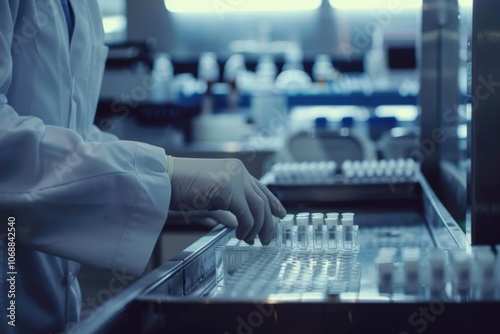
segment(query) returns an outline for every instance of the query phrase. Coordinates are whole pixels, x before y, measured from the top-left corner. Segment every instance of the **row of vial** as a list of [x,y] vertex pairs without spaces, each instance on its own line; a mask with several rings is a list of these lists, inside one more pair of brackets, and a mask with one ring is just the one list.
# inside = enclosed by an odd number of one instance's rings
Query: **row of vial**
[[389,159],[356,161],[346,160],[342,163],[341,168],[342,175],[346,178],[377,178],[386,177],[409,178],[413,177],[418,168],[418,164],[412,159]]
[[272,166],[272,171],[275,177],[277,183],[291,183],[300,181],[312,182],[316,181],[321,182],[331,179],[332,181],[336,173],[337,165],[335,161],[321,161],[317,162],[313,161],[314,162],[301,162],[277,163]]
[[276,242],[277,247],[302,250],[359,250],[358,237],[358,226],[354,224],[354,213],[341,213],[333,212],[325,214],[321,213],[316,213],[302,212],[295,215],[288,214],[282,219],[276,221],[275,232],[274,238]]
[[412,178],[418,169],[418,165],[413,159],[383,159],[381,160],[372,160],[356,161],[346,160],[341,164],[339,174],[337,174],[337,165],[335,161],[292,162],[290,163],[276,163],[271,169],[275,177],[276,183],[300,183],[305,182],[310,183],[321,182],[346,181],[356,179],[376,180],[382,178],[392,178],[405,179]]
[[[398,262],[396,260],[397,249],[391,247],[381,248],[375,261],[378,267],[379,277],[378,284],[380,293],[394,293],[398,283],[402,283],[403,293],[411,295],[420,295],[428,293],[432,296],[441,296],[446,293],[458,296],[465,296],[475,299],[494,299],[500,296],[496,296],[500,291],[500,257],[496,257],[489,246],[473,247],[471,253],[464,250],[455,250],[451,251],[439,249],[431,249],[424,257],[419,248],[405,248],[401,249],[402,273],[401,282],[397,282],[396,275]],[[497,246],[497,255],[500,250],[500,246]],[[447,293],[447,285],[450,289]]]

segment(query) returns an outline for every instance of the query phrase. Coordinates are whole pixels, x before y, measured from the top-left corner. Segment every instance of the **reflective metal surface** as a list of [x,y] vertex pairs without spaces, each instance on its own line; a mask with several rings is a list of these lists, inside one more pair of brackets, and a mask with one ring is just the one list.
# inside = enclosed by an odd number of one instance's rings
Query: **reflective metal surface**
[[100,310],[90,319],[83,319],[78,332],[85,333],[116,332],[129,333],[140,332],[137,328],[129,327],[137,323],[137,319],[131,319],[131,314],[137,314],[134,310],[134,302],[141,296],[151,294],[155,295],[184,297],[186,292],[196,295],[197,289],[205,289],[209,284],[213,284],[213,280],[215,276],[215,259],[214,250],[217,245],[225,242],[234,235],[234,232],[218,226],[187,248],[177,256],[146,275],[111,300],[104,304]]

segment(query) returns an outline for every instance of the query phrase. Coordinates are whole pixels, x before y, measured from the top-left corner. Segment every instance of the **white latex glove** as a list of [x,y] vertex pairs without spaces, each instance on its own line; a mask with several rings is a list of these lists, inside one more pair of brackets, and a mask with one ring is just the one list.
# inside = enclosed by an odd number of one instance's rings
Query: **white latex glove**
[[169,173],[172,187],[170,209],[183,212],[189,215],[189,211],[198,210],[226,210],[231,212],[236,216],[238,223],[236,234],[237,238],[251,244],[258,234],[262,244],[268,244],[272,239],[274,228],[273,215],[282,218],[286,215],[286,211],[277,198],[263,185],[253,177],[252,177],[239,159],[206,159],[178,158],[167,156]]

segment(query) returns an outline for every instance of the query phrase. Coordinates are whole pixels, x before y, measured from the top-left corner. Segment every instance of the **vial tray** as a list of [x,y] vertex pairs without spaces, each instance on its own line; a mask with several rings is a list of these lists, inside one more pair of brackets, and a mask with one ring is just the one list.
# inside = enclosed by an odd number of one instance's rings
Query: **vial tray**
[[280,248],[273,244],[266,246],[258,244],[250,246],[236,239],[231,239],[226,246],[220,246],[216,249],[217,277],[217,287],[214,298],[227,298],[273,300],[310,300],[314,295],[321,299],[328,295],[335,295],[346,292],[359,293],[361,273],[361,267],[357,260],[358,250],[294,250],[290,248]]
[[420,176],[419,165],[411,159],[401,159],[397,160],[376,160],[354,161],[346,160],[339,167],[334,161],[322,162],[278,163],[272,166],[271,171],[262,177],[262,181],[282,202],[342,202],[360,200],[379,200],[413,198],[417,197],[418,181]]
[[354,213],[316,213],[302,212],[295,215],[288,215],[282,219],[275,221],[275,233],[270,245],[263,246],[257,240],[253,247],[233,237],[226,245],[216,248],[216,258],[217,268],[216,272],[217,292],[215,296],[223,298],[273,299],[277,300],[288,299],[301,299],[304,295],[310,298],[312,293],[321,298],[327,295],[336,295],[346,292],[359,293],[361,274],[361,266],[357,260],[359,251],[358,234],[358,226],[354,224]]

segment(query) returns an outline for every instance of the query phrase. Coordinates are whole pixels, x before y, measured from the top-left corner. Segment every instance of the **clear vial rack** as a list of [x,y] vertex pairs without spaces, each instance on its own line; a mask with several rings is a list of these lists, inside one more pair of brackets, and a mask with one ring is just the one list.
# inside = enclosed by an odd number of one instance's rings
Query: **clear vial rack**
[[217,276],[217,292],[215,297],[232,298],[265,298],[289,294],[300,294],[319,293],[325,296],[332,294],[339,294],[345,292],[359,292],[361,276],[361,267],[357,260],[359,251],[357,240],[358,228],[354,223],[354,214],[347,214],[345,218],[349,227],[347,235],[340,224],[343,216],[336,213],[330,213],[325,216],[323,213],[300,213],[295,216],[289,214],[278,223],[280,233],[276,234],[270,245],[263,246],[257,241],[251,246],[242,241],[233,238],[226,245],[220,246],[216,249]]

